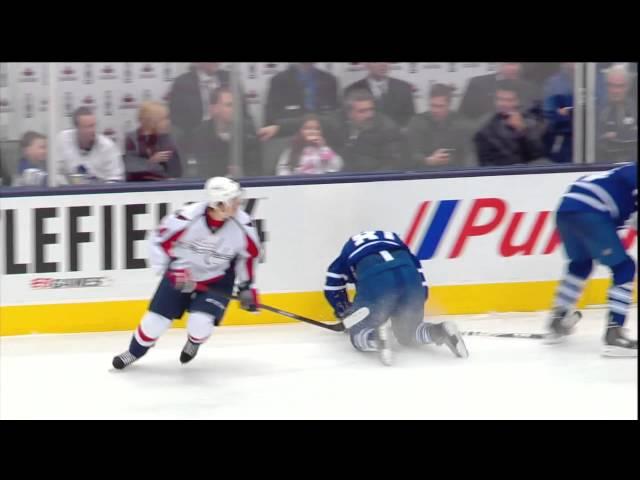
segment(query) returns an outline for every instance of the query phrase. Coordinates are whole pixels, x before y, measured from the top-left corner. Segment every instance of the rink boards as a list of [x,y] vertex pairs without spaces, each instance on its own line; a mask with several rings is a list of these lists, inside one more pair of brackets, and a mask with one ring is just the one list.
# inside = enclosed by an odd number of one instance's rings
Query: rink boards
[[[361,231],[378,229],[398,232],[421,259],[431,291],[426,311],[441,314],[483,313],[493,311],[531,311],[549,308],[555,286],[563,268],[563,253],[554,227],[553,212],[568,183],[588,172],[566,172],[454,178],[427,178],[296,185],[247,186],[247,209],[252,212],[263,240],[265,255],[256,272],[262,302],[318,319],[332,319],[322,294],[326,269],[349,236]],[[159,280],[147,265],[146,235],[163,215],[190,201],[201,201],[201,189],[175,186],[162,191],[122,192],[2,197],[0,216],[1,245],[0,260],[0,334],[106,331],[134,328]],[[580,304],[605,304],[609,271],[598,266]],[[231,305],[224,324],[250,324],[289,321],[272,313],[248,314]],[[636,259],[636,231],[623,229],[620,234],[631,255]]]

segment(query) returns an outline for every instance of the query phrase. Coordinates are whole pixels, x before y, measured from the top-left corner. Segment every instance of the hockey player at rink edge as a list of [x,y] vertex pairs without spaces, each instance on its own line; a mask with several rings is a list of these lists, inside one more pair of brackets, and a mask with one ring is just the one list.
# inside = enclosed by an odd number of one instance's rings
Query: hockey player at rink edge
[[[333,308],[336,316],[341,319],[349,334],[352,344],[357,350],[365,352],[378,352],[382,363],[386,365],[392,365],[391,332],[400,344],[406,346],[413,346],[434,343],[438,345],[445,344],[457,357],[468,358],[467,348],[455,325],[449,321],[438,323],[424,322],[424,306],[428,296],[428,287],[419,261],[396,233],[384,231],[368,231],[352,236],[344,245],[340,254],[328,268],[324,295]],[[346,290],[348,283],[356,285],[356,293],[353,304],[349,302]]]
[[623,327],[632,298],[633,282],[636,270],[635,262],[626,252],[616,230],[624,227],[625,222],[632,228],[637,230],[637,162],[622,165],[607,171],[584,176],[572,183],[562,198],[556,213],[556,224],[569,261],[563,277],[556,291],[546,343],[560,343],[571,332],[579,318],[574,309],[596,260],[611,270],[613,281],[608,291],[608,312],[607,325],[603,341],[602,355],[610,357],[637,357],[637,341],[628,338]]
[[181,317],[186,310],[190,311],[187,326],[188,337],[179,359],[183,364],[193,360],[199,348],[211,335],[215,326],[220,325],[229,301],[224,295],[230,296],[236,282],[241,308],[248,311],[256,311],[258,303],[257,293],[254,286],[255,263],[261,253],[258,235],[248,214],[240,209],[243,191],[238,183],[225,177],[212,177],[206,183],[204,189],[207,200],[186,206],[163,219],[158,227],[150,236],[150,262],[153,269],[162,274],[162,279],[139,325],[134,333],[128,350],[112,359],[115,369],[122,369],[144,356],[162,334],[166,332],[173,320]]

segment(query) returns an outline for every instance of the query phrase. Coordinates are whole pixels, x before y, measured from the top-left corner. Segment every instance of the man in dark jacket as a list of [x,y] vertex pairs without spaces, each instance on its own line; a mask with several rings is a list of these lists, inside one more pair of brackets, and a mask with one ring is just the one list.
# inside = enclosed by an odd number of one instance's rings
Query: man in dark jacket
[[429,94],[429,111],[414,116],[409,123],[407,135],[411,157],[411,168],[416,169],[444,168],[454,166],[465,166],[470,147],[469,127],[459,115],[451,111],[452,88],[443,84],[434,84],[431,88]]
[[534,101],[539,99],[540,95],[534,85],[522,79],[521,74],[522,67],[520,63],[508,62],[499,64],[498,72],[494,74],[484,75],[471,78],[468,85],[461,102],[458,112],[469,120],[475,121],[493,111],[495,94],[498,83],[504,80],[508,80],[515,83],[520,93],[521,105],[528,109]]
[[483,166],[497,166],[526,163],[542,158],[544,154],[543,137],[544,125],[537,117],[527,113],[521,113],[518,86],[516,82],[504,81],[498,84],[495,95],[495,108],[496,112],[474,137],[479,164]]
[[[202,123],[195,131],[193,141],[193,154],[197,163],[197,176],[201,178],[209,178],[215,176],[238,176],[238,171],[231,161],[231,143],[233,131],[233,95],[228,87],[220,87],[211,94],[210,101],[210,119]],[[250,116],[246,114],[242,132],[241,158],[244,176],[257,176],[262,174],[261,161],[261,146],[256,134],[255,128]]]
[[406,128],[410,120],[415,113],[414,97],[411,85],[407,82],[394,78],[388,76],[389,63],[380,63],[366,63],[369,74],[367,77],[350,85],[345,91],[345,95],[354,90],[367,90],[375,96],[377,110],[391,118],[399,127]]
[[342,171],[349,172],[365,172],[399,170],[403,170],[407,168],[406,155],[406,143],[399,129],[392,120],[383,114],[377,113],[375,107],[375,99],[371,93],[361,90],[353,90],[346,96],[344,110],[324,119],[323,124],[326,131],[327,142],[344,161],[345,165]]
[[334,76],[315,67],[313,63],[293,63],[287,70],[280,72],[273,77],[270,82],[265,108],[264,125],[258,132],[262,140],[267,140],[275,136],[286,136],[295,134],[300,126],[300,121],[306,114],[313,113],[325,115],[335,111],[339,108],[337,80]]

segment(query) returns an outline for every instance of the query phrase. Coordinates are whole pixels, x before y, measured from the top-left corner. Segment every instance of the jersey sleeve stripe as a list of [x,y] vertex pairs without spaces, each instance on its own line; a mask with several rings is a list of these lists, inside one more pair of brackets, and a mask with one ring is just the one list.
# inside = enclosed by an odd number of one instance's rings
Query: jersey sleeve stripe
[[348,278],[346,275],[342,274],[338,274],[330,272],[327,272],[326,276],[332,278],[338,279],[342,279],[347,280]]
[[177,232],[171,236],[171,237],[160,244],[162,248],[168,256],[172,257],[171,252],[171,250],[174,244],[186,231],[186,229],[184,229]]
[[566,198],[571,198],[586,204],[600,211],[605,212],[609,211],[607,207],[602,203],[595,198],[581,193],[576,193],[570,192],[572,193],[567,193],[562,196]]
[[258,256],[259,252],[257,246],[248,234],[246,234],[247,242],[247,251],[250,256],[246,261],[247,274],[250,281],[253,281],[254,267],[254,261]]
[[388,244],[399,247],[403,246],[397,242],[384,240],[380,240],[378,241],[374,241],[366,243],[355,250],[350,254],[348,258],[351,258],[365,248],[376,244],[383,243]]
[[580,188],[587,190],[591,192],[595,195],[606,205],[608,210],[612,213],[616,219],[619,215],[618,207],[615,202],[608,192],[600,186],[593,183],[577,181],[574,185]]

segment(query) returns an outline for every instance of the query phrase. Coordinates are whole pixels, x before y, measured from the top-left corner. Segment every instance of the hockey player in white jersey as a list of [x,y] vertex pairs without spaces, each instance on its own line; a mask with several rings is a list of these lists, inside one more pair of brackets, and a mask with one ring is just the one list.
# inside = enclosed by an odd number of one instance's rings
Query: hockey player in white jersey
[[242,191],[238,183],[225,177],[214,177],[205,182],[206,201],[188,205],[164,218],[157,229],[150,236],[150,264],[163,277],[152,300],[133,336],[128,350],[112,359],[115,369],[123,369],[146,354],[148,350],[170,326],[173,320],[181,317],[185,311],[190,311],[187,326],[188,339],[180,355],[180,362],[187,363],[195,357],[199,348],[210,336],[223,317],[235,283],[238,287],[238,295],[242,309],[256,312],[258,303],[257,292],[254,286],[255,264],[261,251],[257,233],[248,214],[240,209]]

